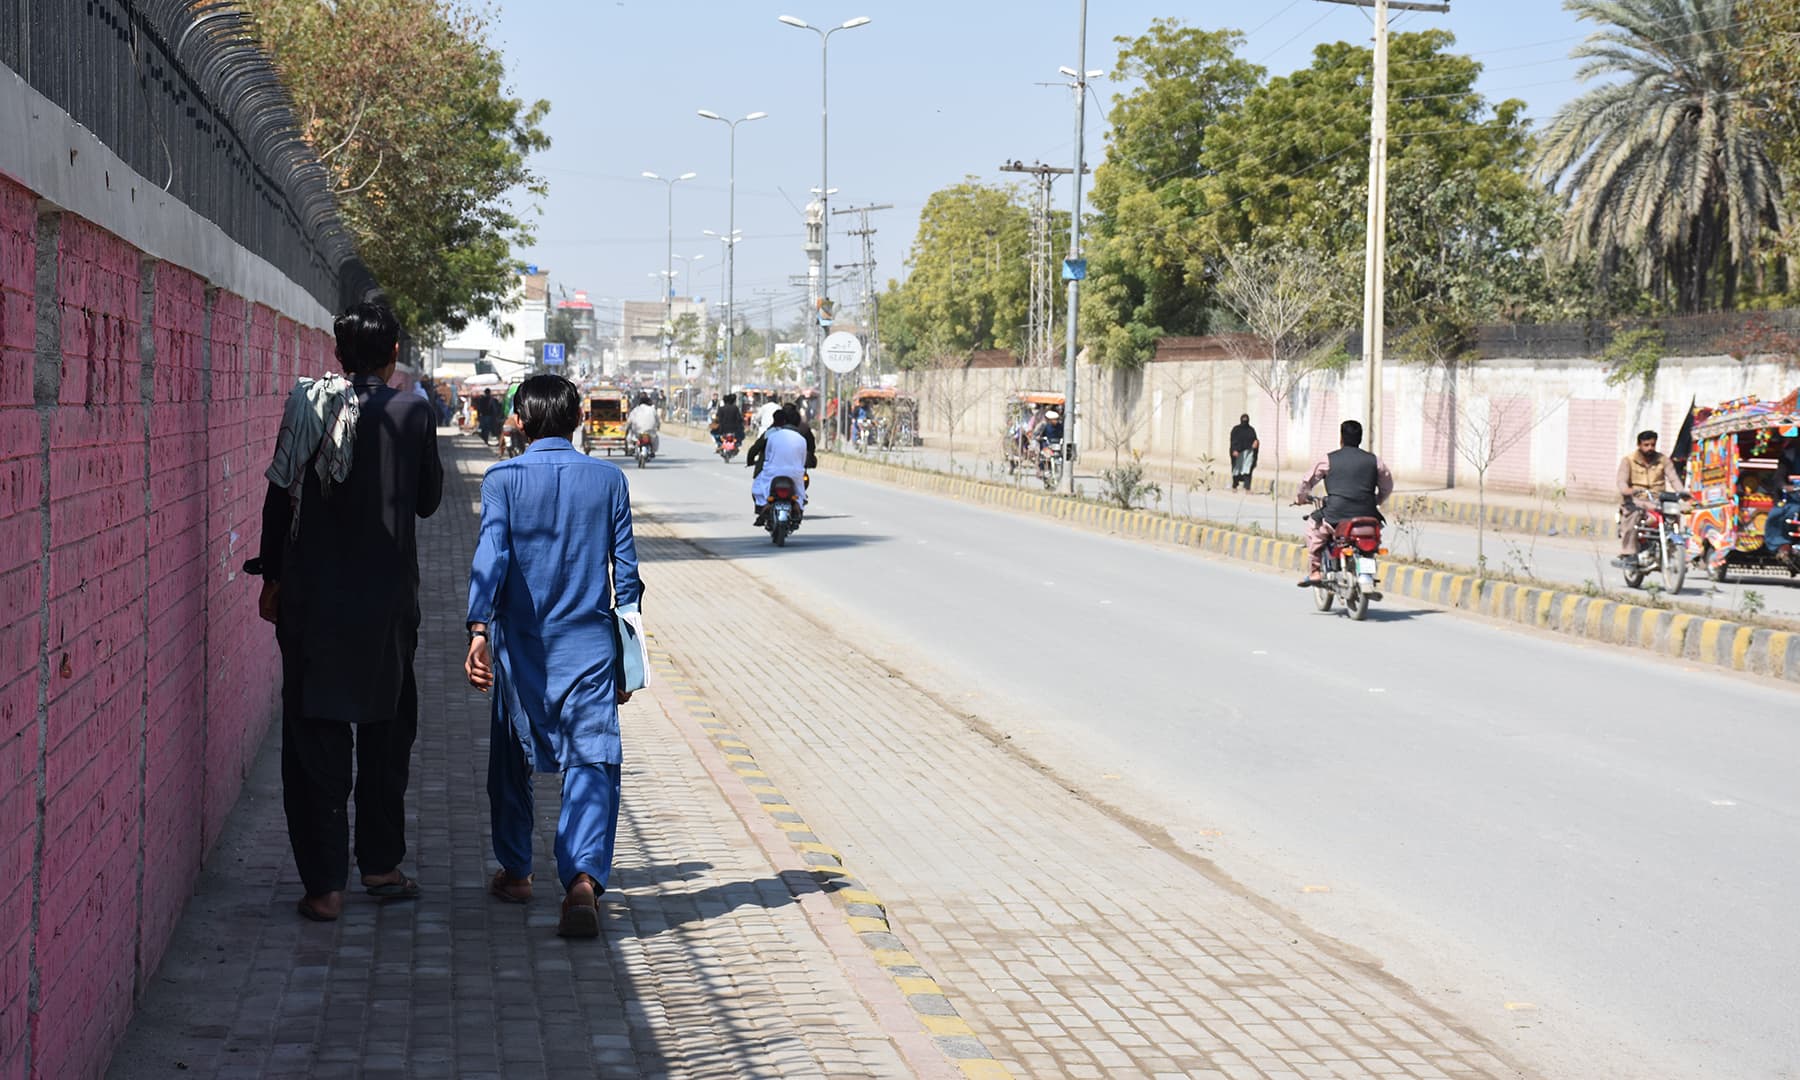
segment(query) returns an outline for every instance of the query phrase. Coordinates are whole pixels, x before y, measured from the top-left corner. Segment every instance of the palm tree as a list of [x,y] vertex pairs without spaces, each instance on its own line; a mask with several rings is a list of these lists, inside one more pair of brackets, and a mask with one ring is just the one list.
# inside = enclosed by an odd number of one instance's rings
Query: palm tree
[[1535,171],[1540,180],[1561,187],[1568,206],[1565,237],[1568,257],[1595,256],[1603,275],[1634,262],[1641,286],[1685,311],[1733,306],[1741,276],[1748,268],[1761,283],[1757,255],[1766,230],[1784,231],[1783,181],[1751,123],[1751,108],[1739,99],[1732,56],[1741,33],[1734,18],[1734,0],[1565,0],[1565,8],[1604,26],[1571,53],[1587,60],[1578,77],[1624,75],[1623,80],[1594,88],[1563,107],[1542,135]]

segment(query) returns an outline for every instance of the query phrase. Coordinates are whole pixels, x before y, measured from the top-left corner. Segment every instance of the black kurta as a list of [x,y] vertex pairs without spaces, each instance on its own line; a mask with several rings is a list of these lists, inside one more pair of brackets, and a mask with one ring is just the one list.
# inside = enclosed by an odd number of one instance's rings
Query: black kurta
[[284,708],[295,719],[367,723],[393,719],[412,663],[420,621],[415,521],[436,511],[442,495],[443,477],[430,403],[418,396],[394,390],[370,375],[358,375],[352,380],[360,405],[353,465],[347,479],[324,495],[314,469],[306,469],[298,533],[290,541],[291,503],[286,491],[271,484],[264,504],[262,554],[265,576],[281,582],[277,637],[283,654]]

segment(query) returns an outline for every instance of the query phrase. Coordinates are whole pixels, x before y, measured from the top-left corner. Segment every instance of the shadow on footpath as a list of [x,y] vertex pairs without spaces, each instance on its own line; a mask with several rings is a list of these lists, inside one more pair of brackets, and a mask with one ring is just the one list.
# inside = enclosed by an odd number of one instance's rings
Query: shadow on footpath
[[741,908],[754,907],[772,910],[794,905],[802,895],[834,892],[849,885],[841,879],[823,879],[803,871],[788,871],[777,876],[714,885],[692,892],[657,896],[622,890],[638,890],[647,882],[638,878],[638,871],[618,866],[613,873],[617,895],[611,888],[601,902],[606,939],[652,938],[666,932],[716,919]]

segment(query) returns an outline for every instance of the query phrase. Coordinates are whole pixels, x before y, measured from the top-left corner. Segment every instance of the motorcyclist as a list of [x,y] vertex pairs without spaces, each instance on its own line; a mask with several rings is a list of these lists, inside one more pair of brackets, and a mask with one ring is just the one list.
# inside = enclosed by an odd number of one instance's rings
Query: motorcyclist
[[1322,457],[1298,486],[1295,505],[1309,504],[1314,486],[1323,482],[1327,491],[1323,506],[1309,518],[1305,539],[1309,555],[1309,576],[1296,583],[1304,588],[1322,582],[1323,557],[1337,524],[1359,517],[1380,518],[1379,507],[1393,491],[1393,480],[1390,470],[1375,454],[1362,449],[1363,427],[1358,420],[1345,420],[1340,425],[1340,448]]
[[755,469],[752,491],[753,502],[756,509],[754,524],[759,526],[764,523],[768,495],[773,478],[784,475],[795,482],[797,503],[803,510],[807,499],[805,479],[809,449],[805,438],[797,429],[800,414],[793,406],[781,406],[773,416],[771,426],[762,435],[746,456],[746,465]]
[[1655,509],[1660,493],[1682,490],[1682,483],[1669,456],[1657,452],[1658,434],[1652,429],[1637,433],[1636,450],[1621,460],[1616,477],[1616,487],[1622,499],[1620,535],[1621,551],[1613,564],[1628,569],[1638,566],[1638,531],[1646,510]]
[[627,417],[626,431],[628,447],[635,449],[639,434],[649,434],[651,441],[650,452],[653,458],[660,450],[660,418],[649,394],[640,394],[635,405],[630,411]]
[[744,417],[737,403],[736,394],[727,394],[713,419],[712,430],[717,448],[725,435],[732,435],[742,444],[744,436]]

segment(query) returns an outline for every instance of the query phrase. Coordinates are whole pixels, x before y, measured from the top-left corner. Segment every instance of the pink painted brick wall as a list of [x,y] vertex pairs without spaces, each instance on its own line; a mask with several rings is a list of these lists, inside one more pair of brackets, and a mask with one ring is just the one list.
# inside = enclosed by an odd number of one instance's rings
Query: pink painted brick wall
[[131,1013],[137,927],[134,920],[112,917],[119,897],[136,893],[140,786],[139,754],[144,693],[145,545],[145,443],[139,379],[139,254],[127,244],[80,219],[65,215],[60,228],[56,299],[61,328],[61,405],[50,418],[48,687],[43,842],[36,941],[39,1005],[32,1018],[33,1071],[54,1076],[87,1074],[100,1066]]
[[1449,394],[1425,394],[1423,419],[1424,437],[1422,468],[1427,475],[1446,482],[1450,476],[1453,451],[1451,440],[1456,428],[1456,418]]
[[[160,962],[197,870],[238,794],[249,763],[276,713],[280,675],[272,633],[256,616],[257,585],[237,569],[259,546],[262,478],[286,392],[296,372],[320,370],[328,338],[167,264],[153,263],[116,237],[69,214],[56,219],[55,274],[39,283],[38,204],[30,193],[0,177],[0,609],[16,613],[0,625],[0,1078],[99,1075],[131,1016],[134,995]],[[46,359],[61,379],[38,400],[39,322],[59,333],[58,351]],[[149,624],[180,629],[147,636]],[[143,379],[146,347],[154,365]]]
[[1529,398],[1517,396],[1495,396],[1489,401],[1491,429],[1494,433],[1495,445],[1503,447],[1490,467],[1487,478],[1489,483],[1510,486],[1522,491],[1531,488],[1533,405]]
[[10,613],[0,626],[0,1077],[21,1075],[26,1059],[32,882],[35,842],[38,744],[36,706],[41,630],[41,521],[38,513],[44,482],[39,421],[32,402],[36,320],[36,213],[31,193],[0,179],[0,610]]

